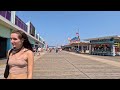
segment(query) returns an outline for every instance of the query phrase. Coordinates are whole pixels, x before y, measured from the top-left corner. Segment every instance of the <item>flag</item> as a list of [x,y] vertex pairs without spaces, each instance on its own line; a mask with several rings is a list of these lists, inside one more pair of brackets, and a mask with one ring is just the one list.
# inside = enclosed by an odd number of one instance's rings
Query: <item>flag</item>
[[79,36],[79,33],[77,31],[76,35]]

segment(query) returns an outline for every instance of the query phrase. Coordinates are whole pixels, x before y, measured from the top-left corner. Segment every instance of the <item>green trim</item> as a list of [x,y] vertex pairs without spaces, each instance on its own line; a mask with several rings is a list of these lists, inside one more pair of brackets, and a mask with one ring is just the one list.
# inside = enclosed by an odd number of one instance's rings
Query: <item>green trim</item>
[[10,29],[5,27],[1,25],[0,26],[0,36],[6,38],[10,38],[10,34],[11,30]]

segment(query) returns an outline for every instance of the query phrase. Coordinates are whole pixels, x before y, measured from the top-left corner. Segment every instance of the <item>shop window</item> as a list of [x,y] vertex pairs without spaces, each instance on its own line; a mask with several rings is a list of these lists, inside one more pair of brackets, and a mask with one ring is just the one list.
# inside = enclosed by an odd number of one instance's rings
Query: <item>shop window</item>
[[4,18],[6,14],[6,11],[0,11],[0,16],[1,14]]
[[11,19],[11,12],[9,11],[0,11],[0,15],[4,17],[5,18],[10,21]]
[[6,19],[9,19],[7,20],[11,21],[11,13],[7,11],[6,14]]

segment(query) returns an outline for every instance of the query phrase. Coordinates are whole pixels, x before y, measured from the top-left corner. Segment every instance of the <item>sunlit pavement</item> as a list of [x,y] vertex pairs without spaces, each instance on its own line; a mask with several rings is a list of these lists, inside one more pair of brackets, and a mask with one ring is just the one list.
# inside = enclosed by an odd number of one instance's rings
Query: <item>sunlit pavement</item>
[[[54,53],[56,52],[47,53],[40,58],[35,61],[34,69],[34,73],[33,78],[36,79],[119,79],[120,77],[120,66],[119,61],[115,61],[116,57],[112,58],[114,59],[113,61],[110,56],[109,58],[108,56],[104,58],[104,57],[97,56],[93,55],[90,55],[78,54],[70,52],[62,51],[63,52]],[[110,58],[110,60],[108,59]]]
[[[120,79],[120,63],[119,56],[115,57],[107,56],[97,56],[95,55],[79,54],[71,52],[68,52],[64,51],[56,53],[53,51],[51,52],[44,52],[39,56],[40,55],[35,55],[34,59],[35,59],[34,65],[34,69],[33,78],[36,79]],[[6,61],[3,61],[2,64],[0,60],[0,79],[2,79]]]

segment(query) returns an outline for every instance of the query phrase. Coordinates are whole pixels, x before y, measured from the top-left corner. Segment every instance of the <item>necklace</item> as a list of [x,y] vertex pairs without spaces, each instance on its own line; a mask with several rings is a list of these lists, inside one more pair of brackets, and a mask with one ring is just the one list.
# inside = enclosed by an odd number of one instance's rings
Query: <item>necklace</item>
[[18,48],[13,48],[12,53],[15,54],[19,52],[23,47],[24,46],[21,47],[17,49]]

